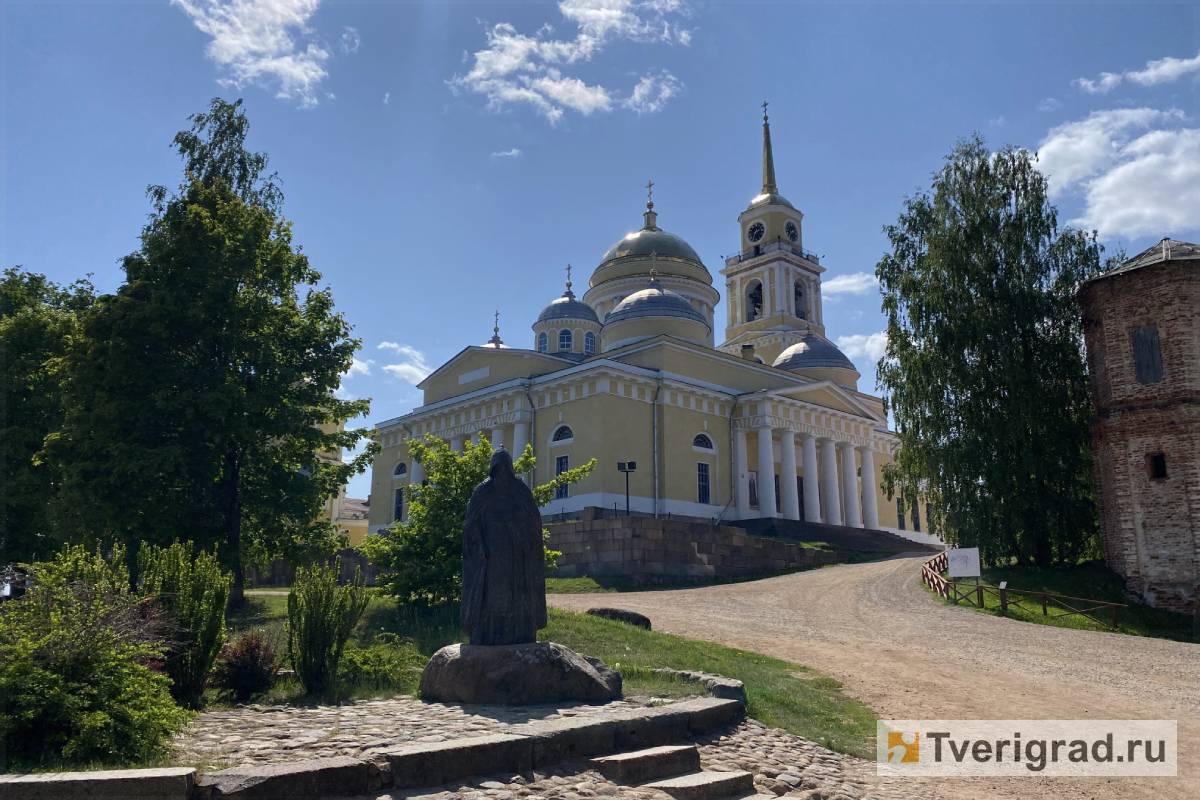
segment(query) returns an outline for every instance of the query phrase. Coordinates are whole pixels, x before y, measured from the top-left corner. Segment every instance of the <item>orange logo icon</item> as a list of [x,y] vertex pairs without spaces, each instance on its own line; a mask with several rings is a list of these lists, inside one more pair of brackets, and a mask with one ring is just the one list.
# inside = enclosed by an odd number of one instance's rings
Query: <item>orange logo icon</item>
[[919,763],[920,735],[914,732],[887,731],[887,762],[892,764]]

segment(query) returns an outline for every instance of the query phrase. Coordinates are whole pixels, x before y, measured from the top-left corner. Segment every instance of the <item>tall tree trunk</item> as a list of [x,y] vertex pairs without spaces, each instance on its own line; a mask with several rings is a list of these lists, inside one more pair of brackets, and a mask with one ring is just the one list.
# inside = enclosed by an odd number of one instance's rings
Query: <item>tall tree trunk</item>
[[241,551],[240,459],[238,453],[231,449],[226,455],[224,482],[226,511],[225,516],[226,541],[224,550],[227,567],[231,570],[233,578],[229,596],[229,608],[234,609],[242,607],[245,601],[245,579],[242,564]]

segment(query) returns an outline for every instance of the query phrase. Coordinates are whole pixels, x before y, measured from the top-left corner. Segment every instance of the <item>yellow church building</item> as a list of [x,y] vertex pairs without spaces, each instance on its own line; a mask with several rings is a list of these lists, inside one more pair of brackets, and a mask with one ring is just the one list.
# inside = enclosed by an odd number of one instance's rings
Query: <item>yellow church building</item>
[[599,463],[590,476],[556,496],[542,513],[571,515],[589,508],[625,511],[626,477],[617,464],[633,462],[629,502],[632,513],[726,521],[771,517],[886,530],[908,528],[881,488],[881,467],[891,459],[897,439],[888,429],[882,400],[858,389],[859,372],[827,335],[821,296],[822,263],[804,247],[803,214],[777,191],[768,120],[763,116],[762,190],[738,216],[739,250],[719,270],[725,286],[724,342],[715,344],[717,291],[711,271],[684,239],[661,228],[651,194],[640,228],[622,237],[602,255],[581,298],[574,293],[569,271],[565,292],[546,306],[533,325],[529,349],[504,345],[498,332],[484,345],[466,347],[420,383],[424,405],[374,427],[381,448],[372,469],[369,529],[376,533],[406,515],[404,486],[422,479],[421,466],[408,458],[407,441],[433,434],[458,449],[469,436],[483,438],[516,454],[532,443],[536,457],[536,484],[595,457]]

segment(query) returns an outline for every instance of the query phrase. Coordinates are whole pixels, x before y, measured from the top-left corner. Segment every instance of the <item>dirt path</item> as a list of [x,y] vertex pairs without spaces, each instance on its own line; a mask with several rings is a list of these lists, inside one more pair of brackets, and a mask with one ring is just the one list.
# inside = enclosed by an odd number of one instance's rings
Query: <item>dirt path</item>
[[918,584],[920,558],[900,558],[871,564],[842,565],[754,582],[678,591],[595,595],[549,595],[553,605],[579,611],[595,605],[614,605],[648,614],[657,630],[723,643],[805,664],[840,679],[849,693],[868,703],[882,718],[983,719],[1178,719],[1180,779],[960,779],[940,786],[947,797],[1080,798],[1200,798],[1200,645],[1023,623],[936,603]]

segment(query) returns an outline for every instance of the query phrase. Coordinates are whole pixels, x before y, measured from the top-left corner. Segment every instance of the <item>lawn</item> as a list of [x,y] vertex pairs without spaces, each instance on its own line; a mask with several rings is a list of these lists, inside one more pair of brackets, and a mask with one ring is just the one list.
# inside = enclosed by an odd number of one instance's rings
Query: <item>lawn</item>
[[[1117,632],[1128,634],[1195,642],[1192,616],[1150,607],[1126,596],[1123,580],[1100,561],[1089,561],[1072,566],[1048,568],[1009,566],[982,569],[981,583],[998,586],[1001,581],[1007,581],[1010,592],[1008,616],[1022,621],[1088,630],[1112,631],[1109,610],[1092,612],[1099,622],[1080,615],[1058,616],[1063,610],[1051,602],[1048,608],[1049,614],[1043,616],[1040,599],[1033,597],[1023,600],[1020,607],[1013,606],[1013,594],[1020,592],[1047,592],[1074,597],[1129,604],[1119,610]],[[1000,615],[999,598],[992,593],[985,593],[985,613]],[[1083,603],[1071,603],[1076,607],[1087,607]],[[970,579],[963,579],[959,584],[970,583]]]
[[[622,672],[628,694],[681,695],[697,693],[698,688],[651,673],[658,667],[707,671],[742,680],[746,685],[749,715],[769,725],[779,727],[841,752],[873,759],[876,715],[862,703],[845,695],[836,681],[807,668],[754,653],[642,629],[619,622],[551,609],[549,625],[540,636],[599,658]],[[430,609],[399,608],[391,598],[374,596],[355,632],[352,644],[367,647],[378,634],[393,634],[403,639],[405,676],[391,691],[415,694],[420,666],[440,647],[459,640],[456,607],[446,606]],[[261,626],[276,631],[281,641],[287,612],[284,595],[249,595],[246,608],[229,619],[231,631]],[[302,702],[298,687],[284,683],[268,700]],[[360,687],[347,693],[347,698],[372,696],[371,690]]]

